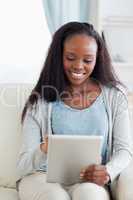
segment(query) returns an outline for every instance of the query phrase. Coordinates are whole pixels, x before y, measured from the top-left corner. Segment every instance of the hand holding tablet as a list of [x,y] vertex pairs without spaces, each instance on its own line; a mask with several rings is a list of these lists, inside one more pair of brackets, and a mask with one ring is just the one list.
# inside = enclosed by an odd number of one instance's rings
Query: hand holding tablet
[[80,174],[80,178],[84,181],[87,182],[91,182],[97,184],[101,186],[103,186],[109,182],[110,178],[110,177],[107,171],[106,166],[102,165],[90,165],[81,170]]
[[41,151],[45,153],[46,154],[47,154],[48,148],[48,136],[46,136],[43,140],[43,141],[40,145],[40,147]]

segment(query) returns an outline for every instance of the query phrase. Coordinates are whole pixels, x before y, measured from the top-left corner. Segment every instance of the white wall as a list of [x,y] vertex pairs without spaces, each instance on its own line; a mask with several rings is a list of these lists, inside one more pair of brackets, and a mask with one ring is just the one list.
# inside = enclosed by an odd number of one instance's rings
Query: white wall
[[119,62],[114,63],[114,66],[117,73],[120,78],[129,88],[129,89],[133,91],[133,39],[133,1],[131,0],[113,0],[109,1],[105,0],[99,0],[101,1],[100,10],[100,15],[101,29],[103,29],[104,30],[110,52],[114,61],[119,57],[124,62],[118,63]]
[[10,83],[19,82],[17,83],[25,82],[29,83],[36,82],[37,79],[43,64],[47,49],[50,42],[51,38],[47,25],[41,0],[0,0],[0,83]]
[[102,16],[113,16],[111,15],[120,16],[133,16],[133,1],[131,0],[100,0],[101,4],[102,14]]
[[113,57],[116,57],[116,55],[120,55],[120,56],[124,62],[133,63],[133,41],[132,37],[133,33],[133,1],[131,0],[110,0],[112,1],[101,0],[101,18],[102,28],[104,31],[108,39],[108,45],[112,54]]

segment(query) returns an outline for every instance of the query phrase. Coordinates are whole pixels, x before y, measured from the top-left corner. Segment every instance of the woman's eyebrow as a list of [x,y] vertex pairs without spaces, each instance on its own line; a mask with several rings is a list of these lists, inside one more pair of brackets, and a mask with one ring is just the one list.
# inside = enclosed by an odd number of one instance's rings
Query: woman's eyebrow
[[75,53],[70,51],[67,51],[64,53],[68,54],[75,55]]
[[[75,52],[67,51],[64,53],[69,54],[75,55],[76,53]],[[84,54],[84,56],[93,56],[95,54],[91,53],[89,54]]]
[[96,55],[94,54],[85,54],[84,56],[90,58],[92,58]]
[[[67,51],[64,53],[67,55],[77,56],[77,54],[75,52]],[[96,55],[92,53],[88,54],[84,54],[85,57],[88,58],[92,58]]]

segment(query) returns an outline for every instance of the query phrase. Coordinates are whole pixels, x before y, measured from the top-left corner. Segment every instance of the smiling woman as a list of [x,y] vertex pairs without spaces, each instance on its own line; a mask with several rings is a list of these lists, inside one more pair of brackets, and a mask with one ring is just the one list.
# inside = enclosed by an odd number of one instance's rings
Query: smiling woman
[[[37,83],[26,103],[22,114],[23,136],[23,143],[21,147],[17,167],[20,174],[19,187],[19,195],[21,200],[34,200],[34,196],[40,200],[71,200],[89,200],[110,200],[110,193],[108,189],[108,184],[115,181],[119,181],[118,177],[120,176],[122,172],[128,165],[132,159],[132,147],[127,99],[123,86],[117,78],[114,73],[109,54],[104,39],[98,33],[90,23],[71,22],[62,26],[54,33],[44,65]],[[49,135],[60,135],[81,135],[86,136],[95,135],[103,137],[103,142],[101,148],[100,156],[102,161],[98,164],[94,163],[84,167],[79,173],[80,181],[68,186],[57,183],[51,183],[47,182],[47,159]],[[64,151],[68,151],[65,147]],[[120,189],[117,193],[121,193]]]
[[50,42],[51,38],[47,25],[44,13],[42,2],[41,0],[27,0],[29,1],[24,0],[22,1],[14,0],[10,1],[6,0],[4,1],[0,1],[0,23],[1,27],[0,36],[0,66],[1,70],[0,77],[0,82],[3,83],[34,83],[38,76],[44,60],[48,46]]

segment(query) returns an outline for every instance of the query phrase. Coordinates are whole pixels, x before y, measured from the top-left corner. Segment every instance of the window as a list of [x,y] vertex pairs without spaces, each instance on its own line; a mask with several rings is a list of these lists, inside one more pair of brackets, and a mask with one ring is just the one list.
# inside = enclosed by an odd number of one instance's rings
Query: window
[[0,76],[0,83],[35,83],[38,78],[41,69],[44,61],[51,38],[51,36],[46,23],[44,11],[41,0],[24,0],[20,1],[16,0],[5,0],[0,2],[0,23],[1,27],[0,36],[0,67],[1,71]]

